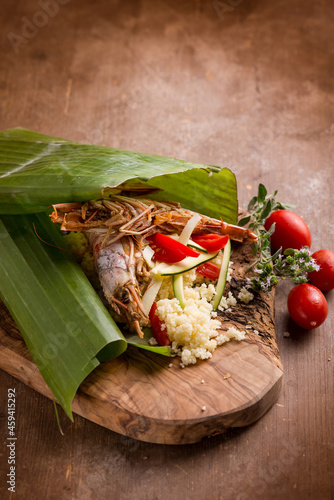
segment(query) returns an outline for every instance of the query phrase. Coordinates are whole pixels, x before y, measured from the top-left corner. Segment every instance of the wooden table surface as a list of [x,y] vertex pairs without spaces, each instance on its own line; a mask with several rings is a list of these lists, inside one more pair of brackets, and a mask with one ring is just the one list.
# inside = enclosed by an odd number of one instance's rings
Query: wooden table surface
[[[1,6],[0,129],[19,126],[69,139],[176,157],[196,162],[229,166],[237,175],[240,207],[244,208],[261,181],[271,192],[278,188],[280,200],[296,204],[298,213],[307,221],[313,236],[312,249],[334,248],[333,202],[334,110],[333,85],[334,78],[333,7],[329,1],[285,0],[168,1],[70,0],[3,0]],[[7,492],[8,456],[6,433],[1,435],[0,498],[33,499],[195,499],[249,500],[254,499],[334,499],[334,354],[333,343],[334,291],[327,294],[330,312],[325,324],[313,332],[304,333],[287,318],[286,299],[291,285],[284,283],[278,287],[276,302],[277,338],[285,373],[282,392],[278,401],[261,420],[247,428],[235,429],[193,445],[167,446],[143,443],[116,434],[77,416],[73,424],[61,413],[60,418],[65,436],[59,434],[52,402],[5,373],[0,373],[0,409],[1,429],[7,429],[7,389],[15,388],[17,397],[16,494]]]

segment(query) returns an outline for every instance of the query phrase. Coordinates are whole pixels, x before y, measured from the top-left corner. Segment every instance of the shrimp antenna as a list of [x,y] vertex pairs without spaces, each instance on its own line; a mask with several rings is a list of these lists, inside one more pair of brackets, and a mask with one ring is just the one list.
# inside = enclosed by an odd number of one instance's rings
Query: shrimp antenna
[[80,251],[72,250],[67,248],[63,248],[56,245],[50,243],[45,240],[38,234],[34,222],[33,225],[34,231],[39,240],[40,240],[45,244],[54,248],[72,253],[80,254],[91,253],[94,251],[92,250]]

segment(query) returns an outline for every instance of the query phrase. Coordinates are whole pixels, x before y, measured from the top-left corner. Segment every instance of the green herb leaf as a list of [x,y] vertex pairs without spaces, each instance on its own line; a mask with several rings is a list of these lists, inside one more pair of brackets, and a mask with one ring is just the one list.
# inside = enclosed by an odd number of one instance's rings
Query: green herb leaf
[[279,209],[288,210],[292,210],[296,208],[296,205],[283,203],[277,202],[277,207],[276,205],[275,210]]
[[242,217],[238,222],[238,226],[244,226],[250,222],[251,217],[249,214],[248,216]]
[[261,217],[262,219],[266,219],[269,215],[271,213],[272,207],[271,200],[268,200],[265,205],[261,213]]
[[258,199],[257,196],[254,196],[250,201],[248,205],[248,210],[251,211],[254,207],[257,202]]
[[274,261],[278,258],[282,251],[282,247],[281,247],[271,256],[272,260],[273,261]]
[[258,189],[258,203],[263,203],[265,200],[267,194],[267,190],[264,185],[260,183]]
[[270,236],[274,233],[276,225],[276,222],[274,222],[271,226],[268,232],[269,237]]

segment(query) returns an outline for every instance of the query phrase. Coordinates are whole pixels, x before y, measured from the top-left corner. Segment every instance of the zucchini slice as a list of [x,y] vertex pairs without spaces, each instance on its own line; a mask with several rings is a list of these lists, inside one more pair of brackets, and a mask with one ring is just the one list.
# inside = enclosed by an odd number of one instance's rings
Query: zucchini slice
[[183,274],[178,274],[174,276],[173,277],[173,289],[175,298],[179,301],[181,308],[184,309],[185,307],[184,287],[183,284]]
[[216,311],[219,305],[224,292],[228,271],[229,264],[231,253],[231,244],[229,239],[226,245],[223,250],[223,258],[220,272],[216,288],[216,293],[213,304],[213,310]]
[[208,253],[208,252],[205,248],[200,245],[196,243],[190,239],[187,244],[187,246],[194,248],[194,249],[204,253]]
[[206,262],[215,258],[218,254],[218,252],[203,254],[197,257],[187,257],[178,263],[172,264],[161,263],[151,270],[152,273],[161,275],[162,276],[172,276],[184,273]]

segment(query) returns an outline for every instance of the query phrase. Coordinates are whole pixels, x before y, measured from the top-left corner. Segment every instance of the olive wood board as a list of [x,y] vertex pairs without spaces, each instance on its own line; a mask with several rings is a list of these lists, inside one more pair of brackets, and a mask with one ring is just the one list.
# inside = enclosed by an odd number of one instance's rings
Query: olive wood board
[[[274,324],[274,291],[266,294],[261,292],[247,305],[239,303],[221,316],[223,331],[232,326],[246,331],[246,339],[240,342],[231,341],[217,348],[211,359],[181,369],[179,357],[169,358],[144,350],[131,347],[121,356],[98,366],[82,383],[74,399],[72,408],[75,413],[116,432],[143,441],[166,444],[184,444],[197,442],[203,438],[221,433],[227,428],[249,425],[261,417],[275,403],[280,391],[283,372],[275,337]],[[12,375],[45,396],[52,399],[52,394],[37,368],[15,324],[5,306],[0,301],[0,368]],[[251,252],[247,244],[234,249],[232,260],[235,271],[228,287],[235,296],[245,283],[244,270],[250,262]],[[252,325],[251,329],[245,329],[246,325]]]

